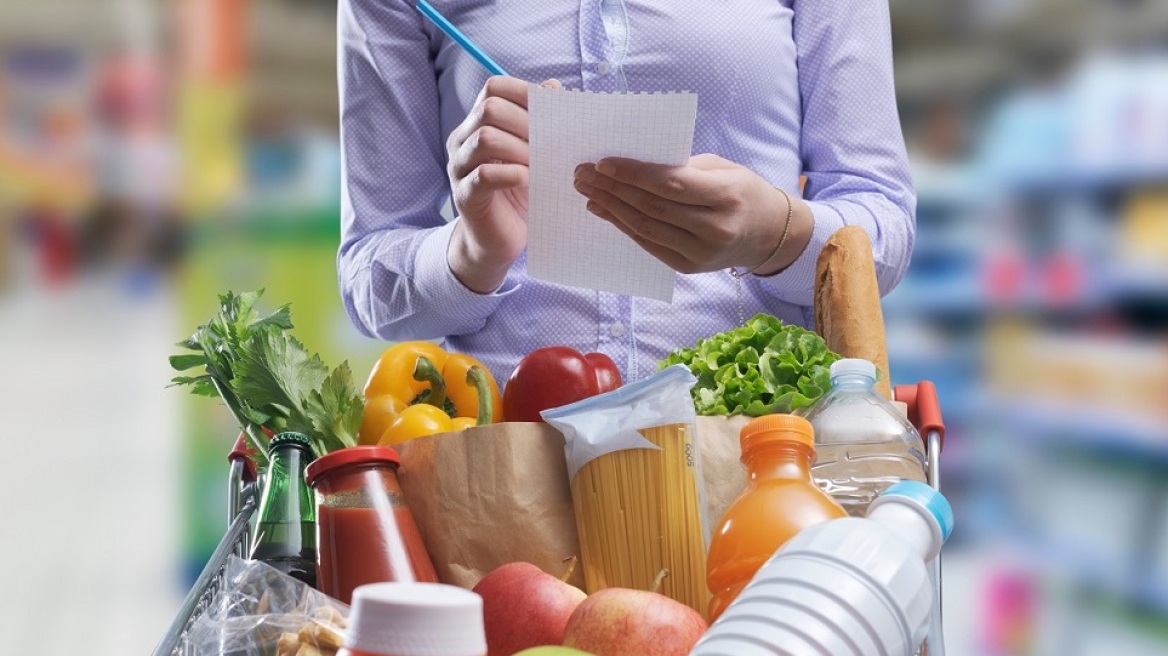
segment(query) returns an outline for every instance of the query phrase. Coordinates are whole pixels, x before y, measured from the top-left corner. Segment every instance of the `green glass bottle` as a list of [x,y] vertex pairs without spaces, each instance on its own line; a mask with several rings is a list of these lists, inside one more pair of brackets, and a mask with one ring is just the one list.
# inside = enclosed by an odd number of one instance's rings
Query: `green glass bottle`
[[305,468],[313,457],[308,437],[300,433],[284,432],[272,438],[269,445],[269,465],[263,490],[250,558],[264,562],[312,586],[316,587],[315,509],[312,494],[305,480]]

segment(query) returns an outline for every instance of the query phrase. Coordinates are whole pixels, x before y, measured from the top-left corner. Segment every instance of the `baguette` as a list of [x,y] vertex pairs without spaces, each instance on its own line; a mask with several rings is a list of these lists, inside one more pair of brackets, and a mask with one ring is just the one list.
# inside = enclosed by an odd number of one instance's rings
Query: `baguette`
[[872,246],[865,230],[858,226],[846,226],[833,234],[826,242],[817,261],[814,297],[815,330],[824,338],[828,348],[846,358],[860,358],[874,362],[879,372],[876,390],[891,400],[891,391],[885,330]]

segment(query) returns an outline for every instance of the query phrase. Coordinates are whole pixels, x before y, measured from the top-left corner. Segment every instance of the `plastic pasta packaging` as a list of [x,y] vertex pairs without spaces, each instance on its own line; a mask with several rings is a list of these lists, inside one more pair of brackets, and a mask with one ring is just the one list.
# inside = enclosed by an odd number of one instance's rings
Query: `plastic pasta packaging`
[[709,544],[698,442],[695,438],[695,412],[689,391],[697,380],[684,365],[675,365],[616,390],[541,413],[544,419],[563,433],[586,588],[589,593],[612,586],[657,591],[705,615],[709,594],[705,584],[706,552]]
[[333,656],[341,646],[349,612],[348,606],[263,563],[230,556],[223,571],[221,586],[209,607],[192,625],[179,651],[184,656]]

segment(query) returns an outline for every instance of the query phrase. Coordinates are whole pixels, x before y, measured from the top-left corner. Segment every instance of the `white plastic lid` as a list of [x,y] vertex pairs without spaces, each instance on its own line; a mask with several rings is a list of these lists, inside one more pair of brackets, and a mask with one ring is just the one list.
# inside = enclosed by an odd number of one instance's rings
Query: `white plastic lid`
[[478,594],[458,587],[434,583],[377,583],[356,587],[352,598],[353,604],[345,641],[346,648],[377,655],[410,656],[485,656],[487,649],[483,622],[482,599]]
[[834,381],[837,377],[854,375],[864,376],[870,378],[874,381],[876,378],[876,368],[874,364],[868,360],[856,358],[844,358],[833,363],[830,368],[830,378]]

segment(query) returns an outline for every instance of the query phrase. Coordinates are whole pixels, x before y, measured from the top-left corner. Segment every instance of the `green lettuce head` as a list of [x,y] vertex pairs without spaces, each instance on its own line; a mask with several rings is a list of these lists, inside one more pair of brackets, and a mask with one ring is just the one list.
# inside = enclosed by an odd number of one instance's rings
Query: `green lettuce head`
[[699,381],[691,390],[698,415],[727,415],[744,414],[750,416],[789,412],[811,405],[830,388],[830,365],[841,357],[829,350],[821,336],[802,327],[786,324],[774,316],[759,313],[740,327],[701,340],[692,348],[676,350],[659,363],[660,368],[679,363],[686,365]]

